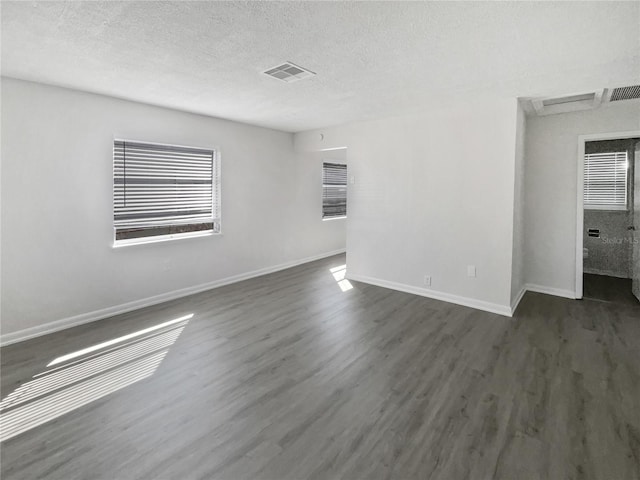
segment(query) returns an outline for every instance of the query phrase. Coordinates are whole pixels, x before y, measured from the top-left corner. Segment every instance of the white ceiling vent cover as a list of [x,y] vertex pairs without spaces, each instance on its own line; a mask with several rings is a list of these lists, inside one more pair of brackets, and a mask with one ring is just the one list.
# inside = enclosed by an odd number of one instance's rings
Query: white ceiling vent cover
[[597,108],[601,103],[604,90],[585,93],[577,93],[553,97],[535,98],[530,101],[538,116],[542,116]]
[[542,100],[542,106],[546,107],[577,102],[587,102],[592,103],[595,98],[595,92],[591,92],[591,93],[572,95],[562,97],[548,98]]
[[285,82],[289,83],[311,77],[317,74],[313,72],[290,62],[287,62],[263,72],[265,74]]
[[612,91],[610,98],[610,102],[616,101],[636,99],[640,98],[640,85],[634,85],[636,86],[631,86],[616,88]]

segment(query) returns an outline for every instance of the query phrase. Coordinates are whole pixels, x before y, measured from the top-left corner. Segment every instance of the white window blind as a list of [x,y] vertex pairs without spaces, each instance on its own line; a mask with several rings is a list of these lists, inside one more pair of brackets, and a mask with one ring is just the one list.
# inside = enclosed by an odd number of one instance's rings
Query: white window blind
[[345,164],[327,163],[323,163],[323,192],[322,215],[323,218],[345,217],[347,213],[347,168]]
[[219,171],[215,151],[206,149],[135,142],[124,140],[114,140],[114,226],[116,243],[136,243],[145,239],[151,241],[159,237],[178,238],[220,232]]
[[585,154],[584,175],[584,208],[589,209],[614,210],[627,210],[628,180],[628,162],[627,151],[619,152]]

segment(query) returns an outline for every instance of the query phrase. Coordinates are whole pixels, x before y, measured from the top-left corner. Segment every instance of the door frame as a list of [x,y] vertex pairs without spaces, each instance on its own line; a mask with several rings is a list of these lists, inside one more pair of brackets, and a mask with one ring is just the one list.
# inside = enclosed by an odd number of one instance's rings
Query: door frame
[[585,144],[591,141],[612,140],[632,138],[640,137],[640,130],[630,131],[606,133],[582,135],[578,136],[577,180],[577,211],[576,234],[576,267],[575,290],[575,299],[583,299],[583,252],[584,240],[583,236],[584,220],[584,204],[583,200],[584,186],[584,166]]

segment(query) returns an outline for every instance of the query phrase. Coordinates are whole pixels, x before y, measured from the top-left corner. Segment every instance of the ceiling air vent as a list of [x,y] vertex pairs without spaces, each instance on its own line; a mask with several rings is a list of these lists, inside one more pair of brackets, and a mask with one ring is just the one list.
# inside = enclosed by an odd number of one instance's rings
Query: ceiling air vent
[[315,75],[315,73],[311,71],[290,62],[287,62],[263,72],[265,74],[285,82],[289,83],[311,77]]
[[542,103],[544,107],[555,105],[565,104],[577,102],[582,102],[586,101],[592,103],[595,97],[595,92],[585,94],[573,95],[560,97],[543,99]]
[[617,88],[613,89],[610,98],[610,102],[616,101],[636,99],[640,98],[640,85],[630,86]]
[[542,116],[591,109],[598,107],[602,101],[603,91],[597,91],[585,93],[577,93],[554,97],[535,98],[531,99],[531,103],[537,114]]

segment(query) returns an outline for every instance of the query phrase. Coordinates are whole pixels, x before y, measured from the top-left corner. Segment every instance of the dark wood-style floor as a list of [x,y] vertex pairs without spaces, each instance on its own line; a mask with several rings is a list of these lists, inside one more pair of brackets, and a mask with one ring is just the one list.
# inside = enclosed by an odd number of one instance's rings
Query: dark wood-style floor
[[588,274],[583,274],[583,296],[588,299],[610,302],[632,306],[640,306],[640,304],[632,292],[632,279],[619,278],[602,275]]
[[[338,256],[3,348],[2,352],[3,442],[1,455],[3,479],[388,479],[640,479],[640,309],[588,300],[574,301],[528,292],[513,319],[355,282],[344,293],[330,269],[344,264],[344,256]],[[63,356],[127,335],[124,339],[72,357]],[[177,320],[152,331],[152,327]]]

